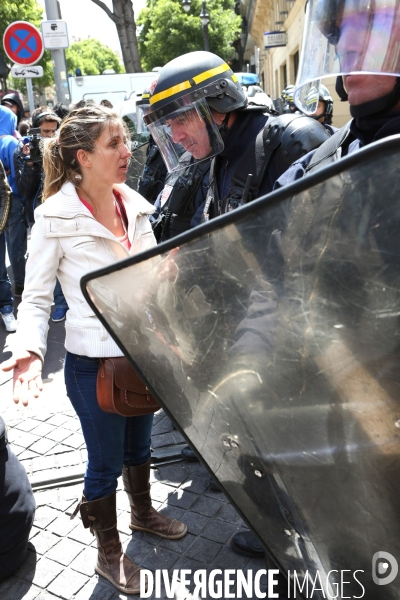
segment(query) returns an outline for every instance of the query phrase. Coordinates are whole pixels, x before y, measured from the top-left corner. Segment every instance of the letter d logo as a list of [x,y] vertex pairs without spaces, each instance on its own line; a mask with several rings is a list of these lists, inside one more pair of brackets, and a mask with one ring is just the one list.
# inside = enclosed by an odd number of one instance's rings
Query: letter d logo
[[[398,572],[398,563],[396,559],[389,553],[384,551],[380,551],[375,553],[372,559],[372,577],[375,584],[380,585],[385,585],[389,584],[393,582],[397,576]],[[383,577],[381,577],[387,573],[389,574]],[[390,565],[390,571],[388,570]]]

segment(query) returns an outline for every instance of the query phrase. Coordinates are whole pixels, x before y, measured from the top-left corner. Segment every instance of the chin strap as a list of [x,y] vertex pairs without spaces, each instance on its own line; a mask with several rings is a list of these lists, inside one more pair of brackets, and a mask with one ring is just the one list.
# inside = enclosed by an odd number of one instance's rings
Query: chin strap
[[225,136],[228,131],[228,124],[230,116],[230,113],[226,113],[225,117],[221,125],[218,126],[219,131],[222,139],[224,139]]
[[[350,113],[353,118],[360,118],[372,115],[376,115],[382,113],[387,113],[397,105],[400,101],[400,77],[396,77],[396,84],[394,88],[390,93],[371,101],[355,106],[350,105]],[[338,76],[336,82],[336,91],[343,102],[344,101],[348,100],[348,95],[344,87],[343,78],[342,76]]]

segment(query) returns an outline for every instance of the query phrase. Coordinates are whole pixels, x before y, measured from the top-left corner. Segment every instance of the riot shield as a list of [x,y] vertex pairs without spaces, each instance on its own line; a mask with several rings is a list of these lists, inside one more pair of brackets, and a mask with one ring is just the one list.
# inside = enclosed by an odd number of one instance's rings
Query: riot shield
[[142,143],[136,143],[132,150],[132,156],[127,175],[126,184],[133,189],[137,191],[139,177],[140,177],[143,171],[147,158],[147,151],[149,143],[148,142]]
[[81,281],[85,297],[160,402],[281,569],[297,590],[297,598],[364,598],[392,600],[400,598],[398,563],[400,559],[400,463],[399,459],[400,411],[400,176],[400,136],[370,146],[294,184],[135,257],[89,275]]

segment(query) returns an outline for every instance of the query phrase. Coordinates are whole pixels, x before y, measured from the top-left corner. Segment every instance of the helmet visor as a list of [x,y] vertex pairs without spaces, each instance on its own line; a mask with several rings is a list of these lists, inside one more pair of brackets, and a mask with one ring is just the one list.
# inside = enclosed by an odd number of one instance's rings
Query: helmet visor
[[188,94],[153,112],[146,116],[144,120],[163,157],[169,173],[182,167],[179,161],[183,149],[192,155],[194,163],[203,161],[221,152],[224,146],[221,136],[205,99],[193,100],[192,94]]
[[297,106],[308,115],[314,112],[316,107],[305,101],[312,87],[319,87],[315,80],[330,76],[357,74],[380,74],[400,76],[400,11],[399,0],[309,0],[307,7],[302,53],[294,98]]
[[137,122],[137,132],[140,134],[148,134],[148,129],[144,121],[144,118],[151,110],[150,104],[141,104],[136,106]]

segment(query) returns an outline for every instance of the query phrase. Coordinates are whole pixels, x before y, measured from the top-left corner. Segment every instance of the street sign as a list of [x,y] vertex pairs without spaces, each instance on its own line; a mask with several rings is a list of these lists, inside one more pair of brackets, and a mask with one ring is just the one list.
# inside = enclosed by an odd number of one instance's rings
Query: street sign
[[67,24],[65,21],[57,20],[50,20],[41,22],[41,28],[43,39],[45,49],[64,49],[69,47],[68,33],[67,28]]
[[35,78],[43,76],[43,68],[38,65],[34,65],[27,67],[23,67],[18,65],[14,65],[11,69],[11,73],[12,77],[17,78]]
[[5,30],[3,38],[3,45],[6,53],[10,60],[19,65],[28,66],[33,65],[42,57],[44,49],[42,40],[39,30],[33,25],[24,21],[17,21],[10,24]]
[[287,42],[286,31],[273,31],[271,32],[264,32],[264,48],[267,49],[271,48],[278,47],[286,46]]

